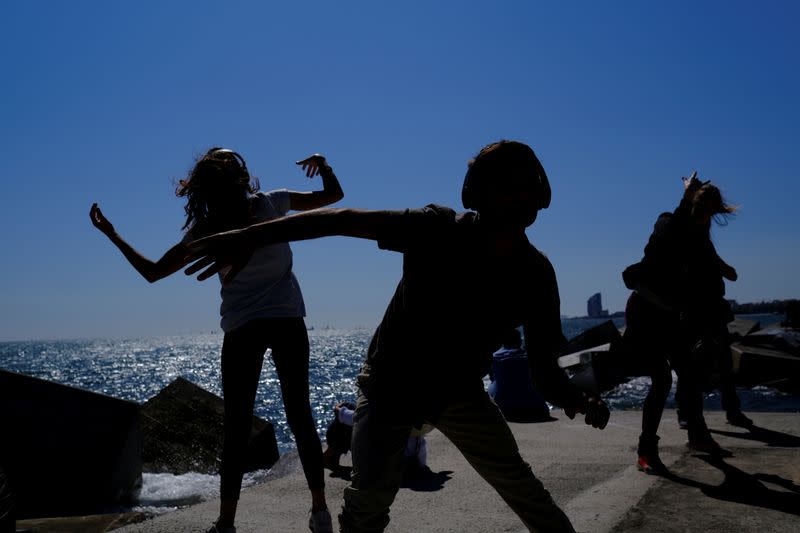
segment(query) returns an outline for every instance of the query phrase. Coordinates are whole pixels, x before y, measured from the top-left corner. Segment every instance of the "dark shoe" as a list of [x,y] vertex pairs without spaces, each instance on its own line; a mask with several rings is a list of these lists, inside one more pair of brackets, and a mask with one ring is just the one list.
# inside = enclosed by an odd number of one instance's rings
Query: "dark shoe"
[[667,469],[656,453],[656,455],[650,455],[652,456],[639,455],[637,462],[637,469],[649,475],[659,475],[667,472]]
[[323,453],[323,467],[335,472],[341,467],[339,463],[341,454],[334,451],[329,447]]
[[732,425],[738,427],[749,428],[755,425],[754,424],[753,421],[745,415],[742,411],[737,409],[737,410],[728,411],[726,414],[727,422]]
[[219,526],[215,523],[208,531],[207,533],[236,533],[236,528],[232,526],[230,527],[221,527]]
[[678,417],[678,423],[679,429],[684,430],[688,430],[689,426],[689,422],[688,420],[684,418]]
[[324,509],[316,511],[311,511],[309,519],[309,529],[314,533],[333,533],[332,519],[328,509]]
[[691,450],[696,452],[705,453],[719,457],[731,457],[733,453],[723,448],[712,438],[709,435],[708,437],[700,440],[691,440],[687,443],[687,447]]

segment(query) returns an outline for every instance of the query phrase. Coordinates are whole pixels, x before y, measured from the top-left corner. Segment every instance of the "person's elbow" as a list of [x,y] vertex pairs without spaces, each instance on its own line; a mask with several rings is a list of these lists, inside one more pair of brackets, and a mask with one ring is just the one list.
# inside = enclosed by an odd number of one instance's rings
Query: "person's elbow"
[[344,198],[344,193],[341,188],[337,188],[337,189],[329,192],[325,197],[326,203],[325,205],[329,205],[338,202]]
[[169,275],[169,273],[156,270],[148,270],[140,273],[148,283],[152,284],[162,279],[163,279]]
[[316,209],[329,206],[339,201],[344,198],[344,192],[340,189],[335,191],[327,191],[323,194],[318,197],[312,208],[316,208]]

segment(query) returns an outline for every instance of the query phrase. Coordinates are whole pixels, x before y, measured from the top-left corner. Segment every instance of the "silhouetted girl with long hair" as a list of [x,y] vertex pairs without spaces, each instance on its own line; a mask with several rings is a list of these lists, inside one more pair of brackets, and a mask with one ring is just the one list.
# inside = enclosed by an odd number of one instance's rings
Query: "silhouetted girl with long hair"
[[[232,281],[222,284],[221,325],[224,332],[221,360],[222,385],[225,407],[225,435],[220,472],[221,482],[221,504],[219,517],[211,531],[232,532],[243,475],[243,452],[250,434],[255,397],[265,351],[270,348],[280,383],[288,424],[295,437],[299,456],[312,494],[311,529],[317,532],[331,532],[331,521],[325,498],[321,446],[309,403],[309,344],[304,320],[305,308],[298,282],[292,272],[292,254],[288,243],[275,243],[255,249],[244,267]],[[92,223],[114,243],[138,272],[151,283],[166,277],[188,264],[186,243],[213,234],[284,216],[289,210],[303,211],[318,208],[341,200],[343,192],[335,175],[323,156],[316,154],[299,162],[309,178],[319,174],[323,182],[323,190],[311,192],[280,190],[259,193],[258,180],[251,178],[244,159],[235,151],[213,147],[199,158],[187,177],[179,183],[175,194],[186,199],[185,239],[169,249],[157,262],[145,258],[120,237],[95,203],[90,212]]]
[[736,209],[725,203],[717,186],[697,179],[694,173],[691,178],[684,178],[684,194],[678,207],[671,213],[661,213],[645,248],[642,261],[627,268],[623,275],[627,287],[634,290],[627,303],[624,340],[627,348],[636,354],[643,373],[651,377],[651,386],[643,406],[642,427],[638,448],[638,468],[648,473],[662,473],[665,468],[659,457],[657,431],[672,383],[671,370],[676,369],[682,389],[682,409],[687,417],[689,446],[698,451],[719,454],[727,453],[713,439],[705,423],[702,412],[702,393],[703,371],[700,351],[696,349],[705,339],[718,338],[732,316],[724,298],[725,291],[724,278],[734,281],[737,277],[736,271],[718,256],[710,236],[711,219],[723,223]]

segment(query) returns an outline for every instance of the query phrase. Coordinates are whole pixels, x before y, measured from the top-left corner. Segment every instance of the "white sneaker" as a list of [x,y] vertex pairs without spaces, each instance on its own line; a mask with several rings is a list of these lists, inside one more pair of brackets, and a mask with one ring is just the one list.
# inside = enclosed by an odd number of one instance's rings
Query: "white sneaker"
[[313,511],[310,513],[309,524],[309,529],[314,533],[333,533],[332,524],[332,519],[328,509],[324,509],[317,511]]

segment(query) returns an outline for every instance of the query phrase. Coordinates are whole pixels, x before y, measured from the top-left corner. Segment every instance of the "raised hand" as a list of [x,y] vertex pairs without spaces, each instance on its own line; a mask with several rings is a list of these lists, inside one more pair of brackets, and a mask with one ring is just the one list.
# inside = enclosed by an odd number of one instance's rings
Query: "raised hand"
[[114,227],[103,214],[97,204],[98,203],[93,203],[89,214],[93,225],[99,230],[107,236],[109,236],[115,233]]
[[691,187],[696,187],[700,184],[700,180],[697,177],[697,171],[693,171],[690,177],[682,177],[683,184],[685,189],[687,190]]
[[690,177],[682,177],[684,188],[684,198],[690,198],[704,185],[708,183],[708,181],[703,181],[697,177],[697,171],[693,171]]
[[328,166],[325,157],[320,154],[314,154],[304,159],[296,162],[297,165],[300,165],[305,172],[307,177],[310,178],[320,174],[321,170]]

